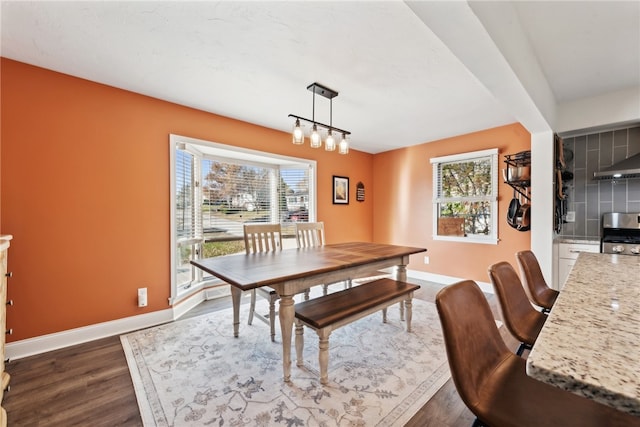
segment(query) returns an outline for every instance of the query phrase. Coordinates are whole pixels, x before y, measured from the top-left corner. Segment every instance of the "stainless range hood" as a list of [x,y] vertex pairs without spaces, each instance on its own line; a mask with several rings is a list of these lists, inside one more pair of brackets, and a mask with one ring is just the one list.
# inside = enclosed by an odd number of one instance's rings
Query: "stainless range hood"
[[640,152],[609,167],[605,168],[598,172],[594,172],[593,180],[619,179],[640,177]]

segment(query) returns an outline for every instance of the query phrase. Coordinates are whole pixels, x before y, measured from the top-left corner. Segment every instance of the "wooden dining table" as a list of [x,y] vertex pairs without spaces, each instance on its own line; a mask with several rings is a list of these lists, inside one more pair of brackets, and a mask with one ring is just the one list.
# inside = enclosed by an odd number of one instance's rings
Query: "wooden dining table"
[[242,292],[265,286],[275,289],[279,295],[279,317],[281,329],[283,373],[285,382],[290,382],[291,356],[291,340],[295,313],[293,296],[312,286],[352,279],[377,270],[395,267],[396,280],[406,281],[406,267],[409,263],[411,255],[426,251],[425,248],[363,242],[350,242],[310,248],[294,248],[273,252],[224,256],[190,261],[197,267],[230,284],[233,304],[233,325],[235,338],[239,336],[239,306]]
[[640,417],[640,256],[620,255],[582,252],[579,256],[527,359],[527,374],[536,379],[631,414]]

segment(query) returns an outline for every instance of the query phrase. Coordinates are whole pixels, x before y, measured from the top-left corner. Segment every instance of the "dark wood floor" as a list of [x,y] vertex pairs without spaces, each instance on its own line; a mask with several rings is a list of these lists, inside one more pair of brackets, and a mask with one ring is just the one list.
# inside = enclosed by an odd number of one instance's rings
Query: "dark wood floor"
[[[142,424],[131,379],[119,337],[115,336],[9,362],[6,369],[11,375],[11,389],[5,396],[3,405],[8,414],[8,425],[12,427],[31,426],[89,426],[93,427],[138,426]],[[451,379],[439,391],[414,417],[406,426],[421,427],[432,426],[469,427],[473,423],[474,417],[461,401]],[[191,317],[231,306],[230,297],[204,302],[182,317]],[[440,286],[421,281],[422,287],[415,297],[433,302]],[[517,348],[517,341],[503,330],[503,336],[510,348]],[[500,318],[494,298],[490,296],[489,300],[496,317]]]

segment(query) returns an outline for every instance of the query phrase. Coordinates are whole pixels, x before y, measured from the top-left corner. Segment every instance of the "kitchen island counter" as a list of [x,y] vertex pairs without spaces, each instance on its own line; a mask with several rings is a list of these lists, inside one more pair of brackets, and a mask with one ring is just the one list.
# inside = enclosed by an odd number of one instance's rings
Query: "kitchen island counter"
[[527,360],[527,374],[536,379],[640,417],[640,256],[604,254],[582,252],[579,256]]

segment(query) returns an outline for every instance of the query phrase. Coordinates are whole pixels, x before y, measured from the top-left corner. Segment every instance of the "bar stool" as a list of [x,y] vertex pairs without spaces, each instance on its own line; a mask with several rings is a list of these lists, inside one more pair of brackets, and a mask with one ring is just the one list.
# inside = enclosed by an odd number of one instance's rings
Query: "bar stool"
[[518,275],[509,262],[500,262],[489,267],[488,271],[496,294],[499,300],[503,319],[507,328],[513,336],[521,342],[516,352],[519,357],[525,349],[530,350],[535,342],[543,326],[547,316],[534,309],[526,295]]
[[445,287],[439,291],[436,297],[436,304],[441,323],[448,360],[453,381],[462,401],[477,418],[472,426],[528,427],[549,426],[571,426],[590,427],[615,426],[640,427],[640,418],[630,415],[526,376],[526,360],[514,355],[506,346],[497,328],[487,300],[475,281],[467,280]]
[[549,287],[546,282],[542,274],[540,266],[534,253],[529,250],[516,252],[516,257],[519,267],[521,273],[521,277],[525,285],[525,290],[530,301],[541,308],[543,313],[549,313],[553,305],[559,294],[559,292]]

